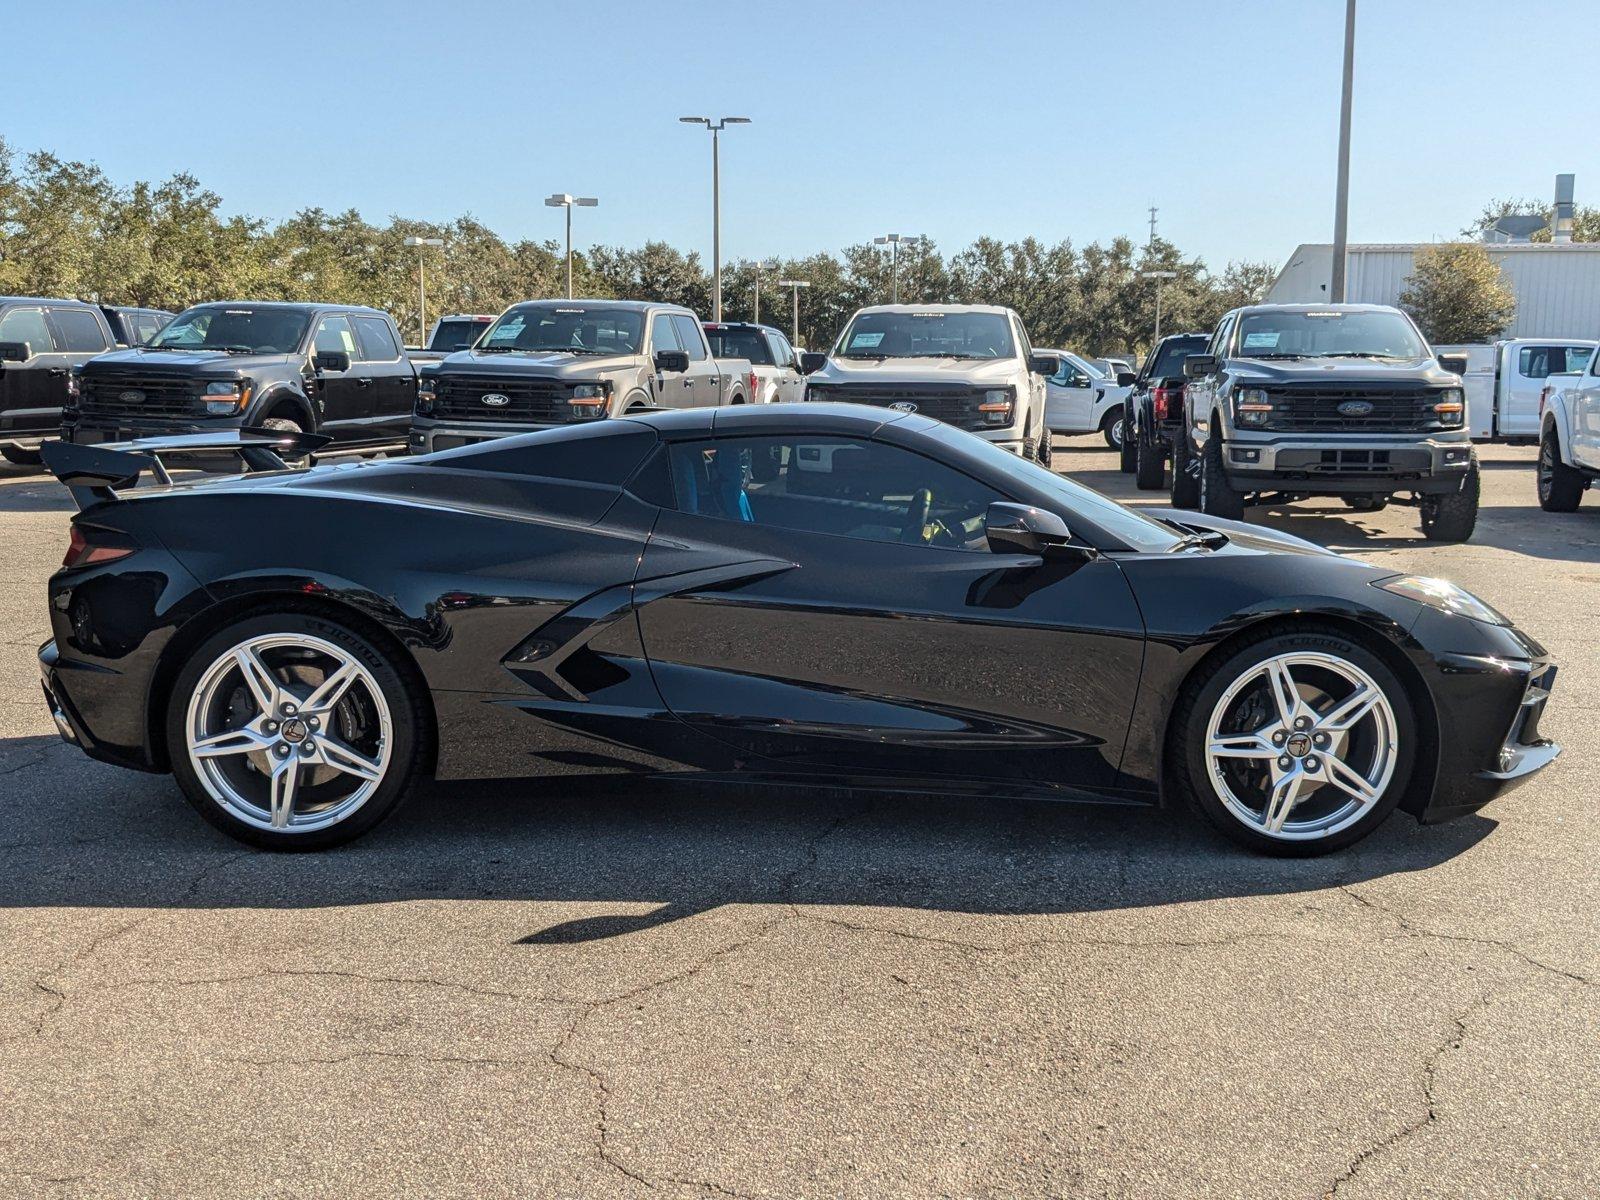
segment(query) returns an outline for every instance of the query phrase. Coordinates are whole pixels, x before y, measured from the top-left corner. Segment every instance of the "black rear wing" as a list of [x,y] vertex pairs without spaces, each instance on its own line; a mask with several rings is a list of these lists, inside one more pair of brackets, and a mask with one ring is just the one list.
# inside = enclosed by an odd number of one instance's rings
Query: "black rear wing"
[[115,499],[117,491],[135,487],[142,470],[149,468],[162,485],[173,483],[162,456],[188,458],[204,455],[233,454],[242,460],[245,472],[287,469],[286,459],[305,457],[333,441],[329,435],[246,427],[207,433],[141,438],[124,442],[80,445],[61,441],[44,442],[39,449],[43,460],[53,475],[69,489],[80,511],[94,503]]

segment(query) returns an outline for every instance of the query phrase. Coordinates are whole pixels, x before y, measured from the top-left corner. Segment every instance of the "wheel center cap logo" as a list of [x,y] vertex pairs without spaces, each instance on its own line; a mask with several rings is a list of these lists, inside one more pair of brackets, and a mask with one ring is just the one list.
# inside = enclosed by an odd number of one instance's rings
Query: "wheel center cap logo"
[[305,722],[298,718],[291,718],[283,723],[281,727],[281,736],[284,741],[294,745],[303,742],[307,736],[309,731]]
[[1312,747],[1312,738],[1307,734],[1300,731],[1291,735],[1286,742],[1286,750],[1295,757],[1303,757],[1309,753]]

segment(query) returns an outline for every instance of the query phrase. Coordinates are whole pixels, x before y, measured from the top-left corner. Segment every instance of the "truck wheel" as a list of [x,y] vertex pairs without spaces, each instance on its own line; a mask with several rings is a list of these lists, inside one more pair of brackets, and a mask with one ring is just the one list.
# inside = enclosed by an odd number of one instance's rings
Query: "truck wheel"
[[1123,439],[1119,448],[1119,468],[1122,473],[1135,473],[1137,466],[1137,436],[1130,428],[1125,425]]
[[1561,461],[1558,441],[1555,430],[1546,430],[1541,442],[1537,465],[1537,490],[1541,509],[1550,512],[1573,512],[1579,507],[1585,487],[1585,479],[1581,473]]
[[1141,437],[1130,439],[1136,450],[1136,486],[1139,490],[1156,491],[1161,489],[1165,483],[1165,456],[1160,449],[1145,439]]
[[1188,470],[1189,452],[1187,432],[1183,431],[1175,435],[1172,456],[1171,498],[1173,506],[1183,509],[1194,509],[1199,501],[1199,483],[1195,476]]
[[1125,409],[1120,405],[1106,414],[1101,423],[1100,429],[1109,447],[1115,450],[1121,450],[1126,440],[1127,427],[1125,417]]
[[1235,520],[1242,519],[1244,510],[1243,494],[1233,488],[1227,479],[1223,468],[1222,445],[1220,438],[1213,436],[1208,440],[1202,456],[1199,480],[1199,508],[1204,514]]
[[1036,462],[1047,469],[1051,469],[1053,460],[1053,433],[1048,428],[1043,431],[1037,445]]
[[21,466],[37,466],[42,464],[42,457],[39,451],[7,446],[0,449],[0,455],[13,464]]
[[1444,542],[1460,542],[1469,539],[1474,529],[1478,512],[1481,483],[1478,462],[1474,453],[1467,474],[1458,491],[1449,494],[1423,497],[1420,508],[1422,529],[1426,540]]

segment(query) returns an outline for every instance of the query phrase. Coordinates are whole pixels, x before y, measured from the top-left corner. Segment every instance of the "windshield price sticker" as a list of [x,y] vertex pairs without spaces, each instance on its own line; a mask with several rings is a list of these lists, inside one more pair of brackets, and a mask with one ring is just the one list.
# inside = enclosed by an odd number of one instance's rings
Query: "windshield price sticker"
[[1268,349],[1275,348],[1279,341],[1280,333],[1276,331],[1268,331],[1264,332],[1249,332],[1244,335],[1243,349]]
[[883,332],[876,332],[870,333],[864,332],[854,335],[851,341],[851,349],[864,348],[877,348],[885,336]]

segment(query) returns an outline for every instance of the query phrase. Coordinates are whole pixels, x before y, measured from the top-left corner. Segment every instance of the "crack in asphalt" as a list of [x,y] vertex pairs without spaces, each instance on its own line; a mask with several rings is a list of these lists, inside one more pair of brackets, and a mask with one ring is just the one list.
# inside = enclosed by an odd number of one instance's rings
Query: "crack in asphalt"
[[292,1056],[261,1058],[237,1056],[224,1056],[212,1060],[235,1065],[270,1067],[289,1065],[335,1065],[362,1059],[377,1058],[400,1059],[447,1065],[472,1065],[527,1068],[536,1065],[533,1060],[441,1055],[402,1051],[365,1050],[332,1056]]

